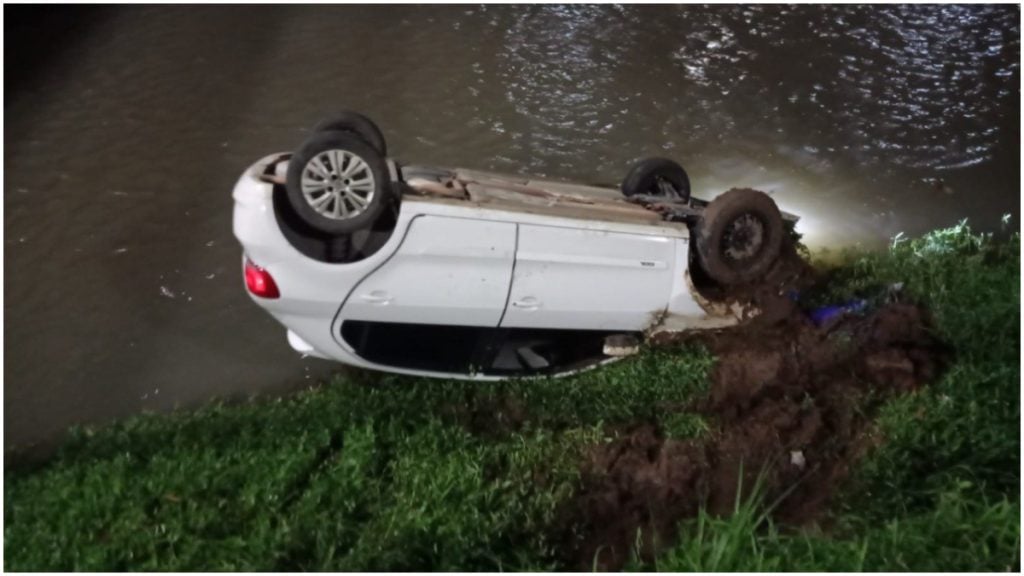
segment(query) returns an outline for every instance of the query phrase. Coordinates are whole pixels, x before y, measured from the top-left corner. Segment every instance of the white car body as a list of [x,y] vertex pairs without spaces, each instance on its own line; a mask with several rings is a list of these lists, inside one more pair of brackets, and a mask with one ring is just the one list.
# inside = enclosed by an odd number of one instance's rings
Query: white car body
[[[298,352],[365,368],[425,376],[500,380],[514,373],[495,369],[433,370],[365,358],[342,333],[346,322],[361,329],[364,336],[392,324],[500,329],[552,329],[610,334],[723,327],[738,322],[740,311],[707,302],[697,293],[689,276],[689,231],[686,224],[662,221],[659,215],[624,201],[617,190],[457,170],[473,191],[464,200],[431,194],[403,196],[393,233],[375,253],[352,263],[328,263],[299,252],[283,231],[275,211],[273,174],[283,174],[287,155],[267,156],[245,171],[234,188],[233,230],[247,258],[270,274],[280,291],[279,299],[251,298],[287,328],[288,343]],[[547,198],[514,193],[517,186],[525,190],[542,189],[554,196]],[[581,366],[551,372],[568,374]],[[393,177],[397,177],[396,166],[389,162]],[[513,189],[499,189],[506,182]]]

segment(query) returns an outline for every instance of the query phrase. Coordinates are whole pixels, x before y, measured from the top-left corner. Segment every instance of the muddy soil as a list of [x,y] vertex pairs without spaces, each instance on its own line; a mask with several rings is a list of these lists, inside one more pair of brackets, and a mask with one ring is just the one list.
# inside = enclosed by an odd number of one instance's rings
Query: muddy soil
[[[788,238],[782,245],[779,256],[772,268],[758,281],[750,284],[728,287],[717,284],[706,275],[695,259],[690,262],[689,271],[695,286],[700,294],[709,301],[728,304],[737,303],[749,313],[743,325],[765,326],[781,322],[799,314],[798,306],[791,294],[803,292],[821,282],[821,277],[800,254],[795,242]],[[655,341],[667,342],[676,339],[662,332]]]
[[673,544],[678,521],[694,515],[702,505],[714,514],[728,514],[738,500],[747,497],[759,476],[764,503],[778,502],[771,512],[775,521],[796,527],[825,523],[828,500],[860,455],[882,440],[871,429],[871,414],[882,399],[920,387],[934,378],[943,351],[931,337],[926,312],[914,306],[893,303],[862,316],[844,318],[825,327],[814,326],[784,293],[813,281],[813,272],[791,250],[765,283],[737,296],[757,301],[767,312],[744,327],[680,337],[663,337],[659,344],[669,346],[699,340],[718,357],[708,397],[666,410],[695,410],[708,418],[713,432],[699,440],[667,439],[654,423],[637,424],[611,443],[593,448],[583,465],[583,488],[568,514],[575,528],[565,548],[571,551],[570,565],[581,570],[621,568],[635,551],[647,562],[663,547]]

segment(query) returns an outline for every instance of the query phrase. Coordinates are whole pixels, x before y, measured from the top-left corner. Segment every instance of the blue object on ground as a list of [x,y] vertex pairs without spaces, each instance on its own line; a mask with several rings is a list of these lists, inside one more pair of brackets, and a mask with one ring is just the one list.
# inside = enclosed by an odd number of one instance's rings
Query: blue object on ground
[[810,311],[809,316],[812,322],[819,327],[847,314],[863,312],[867,307],[867,300],[854,300],[841,305],[837,305],[822,307]]

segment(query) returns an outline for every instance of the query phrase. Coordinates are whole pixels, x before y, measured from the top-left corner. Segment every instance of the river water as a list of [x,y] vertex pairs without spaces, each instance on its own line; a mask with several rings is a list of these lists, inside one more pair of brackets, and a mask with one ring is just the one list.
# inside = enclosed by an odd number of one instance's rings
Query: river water
[[[239,247],[231,235],[231,187],[243,168],[262,155],[295,147],[317,120],[334,109],[357,109],[377,120],[398,158],[601,183],[618,183],[633,160],[652,155],[676,157],[690,172],[695,196],[709,197],[735,185],[770,191],[782,208],[804,216],[800,228],[810,246],[882,245],[899,232],[915,234],[968,217],[977,228],[996,229],[1003,213],[1020,216],[1020,14],[1018,6],[569,6],[410,7],[123,7],[91,12],[47,37],[45,18],[20,37],[27,46],[6,46],[5,65],[45,41],[48,52],[4,94],[5,448],[36,448],[54,442],[69,425],[102,422],[142,411],[194,406],[210,398],[281,392],[311,385],[338,367],[296,356],[285,342],[284,330],[247,300],[239,272]],[[10,10],[7,27],[19,27],[19,12]]]

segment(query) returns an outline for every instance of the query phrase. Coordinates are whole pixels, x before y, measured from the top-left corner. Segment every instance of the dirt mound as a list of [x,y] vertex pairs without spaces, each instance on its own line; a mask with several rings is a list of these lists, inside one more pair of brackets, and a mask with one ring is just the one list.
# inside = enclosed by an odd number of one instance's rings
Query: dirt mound
[[[920,308],[892,304],[865,316],[845,318],[827,328],[819,328],[793,309],[782,321],[694,336],[718,357],[709,395],[688,408],[706,416],[713,427],[708,438],[697,440],[666,439],[654,424],[641,424],[613,443],[594,447],[583,467],[583,488],[570,513],[577,528],[569,546],[578,569],[620,569],[636,547],[642,558],[650,559],[662,545],[672,545],[678,520],[694,515],[702,504],[712,513],[725,514],[754,486],[760,473],[765,502],[780,501],[772,513],[778,521],[798,525],[820,519],[830,496],[857,457],[875,441],[870,434],[870,414],[881,398],[911,390],[934,378],[939,348],[929,335],[927,316]],[[738,494],[741,478],[744,494]]]

